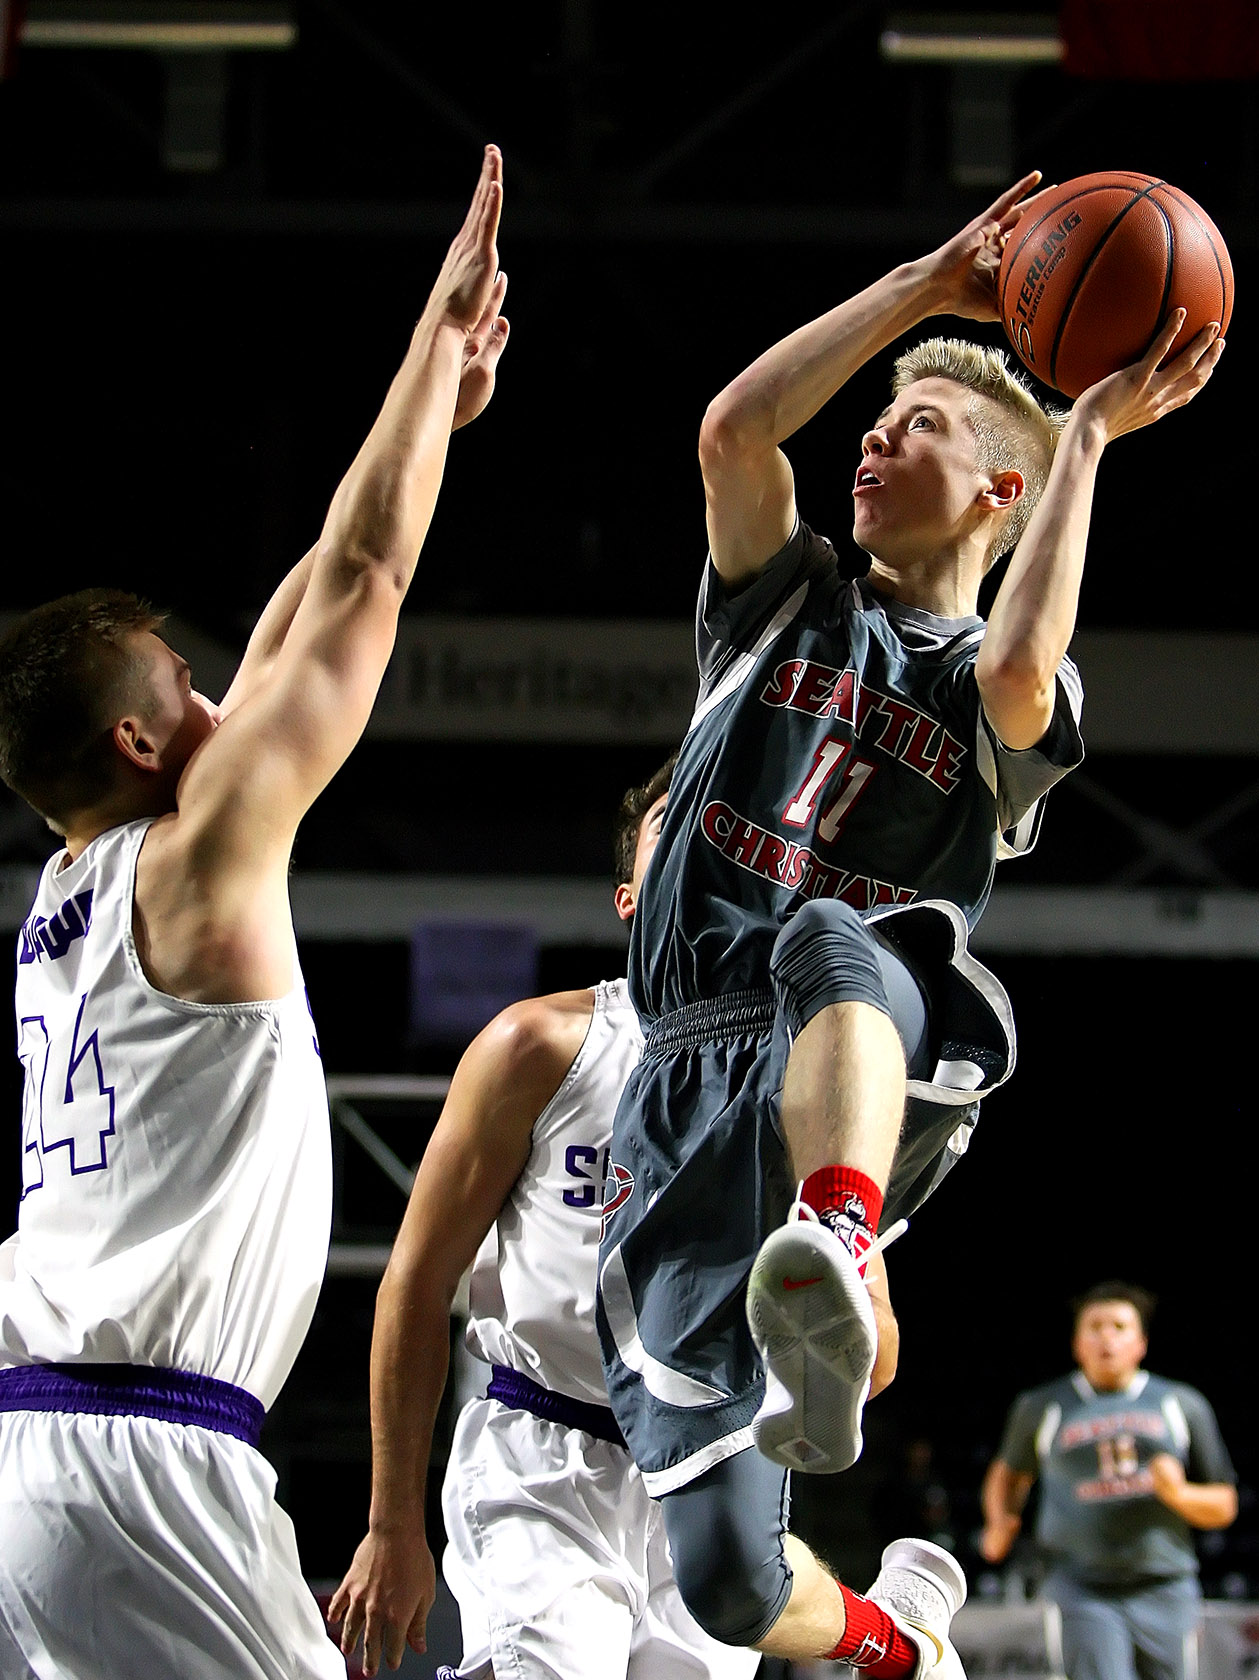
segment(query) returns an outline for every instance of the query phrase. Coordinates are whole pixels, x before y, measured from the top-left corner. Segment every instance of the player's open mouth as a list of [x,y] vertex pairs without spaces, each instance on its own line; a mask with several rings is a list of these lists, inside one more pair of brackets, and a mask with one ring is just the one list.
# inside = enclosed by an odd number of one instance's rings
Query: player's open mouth
[[881,481],[869,468],[862,468],[858,473],[854,487],[854,495],[865,489],[881,487]]

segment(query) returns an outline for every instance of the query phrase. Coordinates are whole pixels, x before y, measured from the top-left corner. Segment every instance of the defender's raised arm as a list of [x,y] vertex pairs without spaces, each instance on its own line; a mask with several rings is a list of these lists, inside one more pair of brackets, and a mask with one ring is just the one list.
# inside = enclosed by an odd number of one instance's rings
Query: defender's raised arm
[[[452,426],[475,417],[492,393],[496,363],[507,337],[506,322],[497,314],[507,283],[498,270],[496,239],[502,196],[502,161],[497,148],[488,146],[472,204],[447,256],[375,423],[332,499],[319,542],[284,580],[263,615],[213,729],[185,761],[166,767],[178,780],[173,809],[154,825],[140,864],[137,901],[144,916],[145,960],[156,983],[201,1002],[271,996],[287,989],[291,961],[286,880],[292,841],[300,820],[357,743],[369,718],[395,642],[398,619],[439,492]],[[190,873],[199,885],[194,898],[174,886]]]
[[496,313],[506,284],[498,272],[496,238],[502,199],[502,159],[496,147],[487,147],[480,178],[463,226],[453,242],[375,423],[334,495],[318,543],[277,594],[252,649],[256,674],[243,693],[234,684],[216,752],[203,755],[179,800],[213,798],[224,773],[236,784],[245,759],[256,765],[272,821],[295,823],[348,753],[365,726],[393,645],[398,614],[435,506],[468,363],[467,419],[489,398],[495,361],[507,334]]

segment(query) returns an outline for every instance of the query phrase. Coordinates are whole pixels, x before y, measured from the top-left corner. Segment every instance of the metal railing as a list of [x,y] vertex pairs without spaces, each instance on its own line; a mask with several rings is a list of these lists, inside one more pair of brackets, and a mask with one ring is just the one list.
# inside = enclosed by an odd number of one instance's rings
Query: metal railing
[[[326,1078],[332,1124],[377,1167],[387,1180],[406,1198],[414,1181],[415,1169],[406,1163],[363,1114],[361,1106],[374,1102],[423,1105],[441,1104],[450,1088],[450,1076],[370,1075],[334,1075]],[[383,1272],[392,1249],[390,1244],[333,1240],[328,1261],[328,1275],[377,1277]],[[334,1184],[334,1208],[340,1207],[343,1189],[339,1174]]]

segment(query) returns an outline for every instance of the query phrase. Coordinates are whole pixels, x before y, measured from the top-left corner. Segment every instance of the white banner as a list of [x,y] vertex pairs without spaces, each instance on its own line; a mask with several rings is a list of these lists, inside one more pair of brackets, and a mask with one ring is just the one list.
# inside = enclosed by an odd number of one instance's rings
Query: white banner
[[[396,649],[368,730],[377,737],[677,744],[688,725],[697,689],[693,629],[689,621],[412,617],[403,615]],[[1259,638],[1254,636],[1145,634],[1081,631],[1071,645],[1085,682],[1085,736],[1092,751],[1259,754]]]
[[422,618],[402,618],[396,648],[367,732],[375,737],[569,742],[678,743],[688,727],[697,689],[693,626],[680,622]]
[[[403,613],[393,656],[367,731],[376,738],[677,745],[688,727],[697,690],[693,624],[687,620],[428,617]],[[1165,753],[1259,757],[1259,637],[1251,634],[1079,631],[1070,645],[1085,684],[1084,736],[1092,753]],[[242,650],[219,644],[182,619],[172,617],[163,635],[192,665],[196,687],[217,700],[225,692]],[[0,633],[18,615],[0,612]]]

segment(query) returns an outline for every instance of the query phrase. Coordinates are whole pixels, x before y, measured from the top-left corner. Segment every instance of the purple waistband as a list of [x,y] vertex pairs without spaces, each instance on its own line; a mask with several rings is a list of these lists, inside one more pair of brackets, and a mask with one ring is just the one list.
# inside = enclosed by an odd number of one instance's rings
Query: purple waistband
[[235,1437],[257,1448],[266,1411],[260,1401],[244,1390],[209,1376],[156,1367],[87,1363],[41,1364],[0,1369],[0,1412],[33,1411],[148,1417],[172,1423],[196,1425]]
[[546,1388],[514,1369],[495,1364],[492,1368],[492,1376],[485,1395],[513,1408],[526,1410],[538,1417],[584,1431],[621,1448],[627,1445],[610,1408],[578,1400]]

